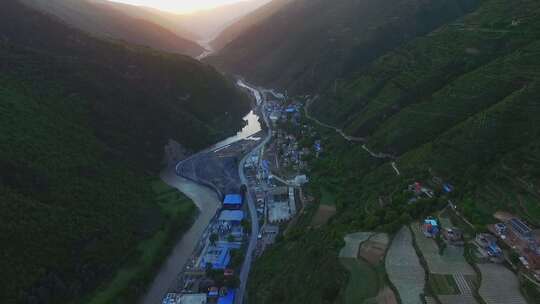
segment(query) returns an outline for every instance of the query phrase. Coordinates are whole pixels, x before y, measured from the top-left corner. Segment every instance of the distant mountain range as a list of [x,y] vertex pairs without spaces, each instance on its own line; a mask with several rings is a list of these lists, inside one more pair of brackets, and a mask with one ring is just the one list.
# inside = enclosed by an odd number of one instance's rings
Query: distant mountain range
[[216,37],[221,31],[233,22],[270,1],[271,0],[246,0],[205,10],[197,11],[190,14],[177,14],[146,7],[141,7],[103,0],[92,0],[92,1],[101,3],[120,10],[128,15],[156,23],[169,30],[174,32],[180,36],[195,41],[209,41]]
[[217,38],[215,45],[220,46],[226,45],[218,54],[206,60],[225,71],[242,75],[255,83],[289,89],[298,92],[305,90],[319,90],[331,84],[335,79],[344,77],[366,66],[377,57],[409,40],[426,33],[472,10],[476,6],[477,0],[449,0],[433,1],[411,0],[338,0],[334,1],[316,0],[278,0],[254,12],[223,32],[223,37]]
[[206,50],[200,44],[208,46],[208,42],[214,39],[222,30],[235,21],[268,2],[270,0],[248,0],[222,6],[212,9],[199,11],[192,14],[181,15],[150,8],[137,6],[104,0],[23,0],[26,4],[56,16],[68,24],[98,36],[121,40],[138,45],[148,46],[157,49],[197,57]]
[[263,22],[276,13],[287,4],[294,0],[272,0],[267,4],[262,6],[231,24],[216,37],[211,41],[211,45],[214,50],[218,51],[220,50],[235,40],[245,32]]
[[[133,14],[127,14],[128,10],[119,9],[105,1],[81,0],[74,1],[70,0],[22,0],[26,4],[53,15],[70,25],[97,36],[120,40],[139,45],[151,47],[165,51],[189,55],[195,57],[202,53],[204,50],[200,45],[188,39],[178,35],[178,32],[174,32],[155,23],[141,18],[135,18]],[[139,11],[140,9],[133,7],[133,11]]]

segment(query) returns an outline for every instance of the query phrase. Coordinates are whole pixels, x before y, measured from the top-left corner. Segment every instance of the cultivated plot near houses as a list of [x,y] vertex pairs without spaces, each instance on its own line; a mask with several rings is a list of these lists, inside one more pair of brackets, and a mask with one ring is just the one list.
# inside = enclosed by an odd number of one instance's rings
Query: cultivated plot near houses
[[464,251],[464,247],[449,246],[445,249],[442,255],[439,254],[439,249],[436,243],[433,239],[427,238],[424,236],[418,223],[413,223],[411,227],[415,235],[416,243],[421,251],[428,265],[430,273],[449,275],[457,275],[474,276],[475,272],[465,259],[463,255]]
[[480,295],[486,304],[527,304],[527,303],[520,291],[519,283],[517,277],[510,270],[503,266],[498,264],[477,264],[482,274],[482,280],[479,292]]
[[425,273],[413,246],[413,240],[411,232],[407,227],[403,227],[398,233],[393,240],[386,257],[386,270],[389,278],[399,293],[402,304],[423,304],[420,295],[424,292],[425,280]]
[[341,250],[339,256],[341,258],[357,258],[359,250],[361,244],[369,239],[374,233],[372,232],[359,232],[357,233],[349,234],[344,237],[345,245]]
[[[437,244],[433,239],[425,237],[418,223],[415,223],[410,225],[415,237],[415,241],[428,267],[429,277],[429,284],[433,292],[437,294],[437,297],[442,304],[477,304],[472,291],[472,282],[475,278],[476,274],[473,268],[468,263],[464,257],[464,248],[452,245],[448,245],[441,255]],[[451,223],[446,219],[441,219],[442,226],[451,227]]]
[[389,236],[385,233],[376,233],[369,237],[369,239],[362,243],[359,249],[358,256],[366,261],[373,266],[375,266],[381,262],[384,258],[389,242]]

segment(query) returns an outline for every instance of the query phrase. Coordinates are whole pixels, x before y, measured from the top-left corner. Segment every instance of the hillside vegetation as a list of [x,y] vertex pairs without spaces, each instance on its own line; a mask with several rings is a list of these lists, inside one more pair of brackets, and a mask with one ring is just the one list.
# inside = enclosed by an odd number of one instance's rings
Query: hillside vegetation
[[[169,240],[189,221],[193,210],[189,208],[177,211],[156,198],[147,175],[160,170],[164,144],[172,138],[191,150],[202,148],[240,128],[243,116],[249,109],[247,98],[212,68],[186,57],[162,53],[142,48],[98,40],[14,1],[2,4],[3,16],[0,20],[0,238],[3,248],[0,261],[0,303],[66,303],[72,300],[78,302],[101,284],[112,278],[116,270],[127,263],[135,261],[140,252],[137,248],[142,240],[151,238],[159,231],[167,231]],[[140,286],[130,292],[131,300],[145,288],[131,281],[128,286]],[[161,249],[152,251],[160,254],[167,242],[159,241]],[[145,261],[145,269],[153,268]],[[120,296],[115,303],[122,303]]]
[[[536,17],[540,11],[538,2],[525,0],[513,2],[493,0],[483,2],[479,9],[458,22],[447,25],[380,58],[366,71],[340,84],[336,90],[328,93],[311,108],[321,119],[344,128],[346,133],[366,138],[369,147],[401,157],[398,162],[406,175],[422,177],[428,174],[443,178],[460,186],[463,194],[470,191],[476,205],[489,197],[498,201],[489,202],[490,208],[478,208],[488,214],[496,207],[505,206],[519,212],[519,200],[525,204],[540,193],[535,187],[537,174],[529,169],[535,161],[534,150],[540,129],[537,117],[540,106],[538,99],[539,62],[536,58],[540,51],[540,24]],[[535,221],[540,220],[537,207],[529,206],[531,214]],[[493,194],[502,191],[511,197],[500,203],[501,196]],[[516,163],[521,158],[521,164]]]
[[[337,251],[340,246],[334,245],[323,255],[302,255],[311,262],[299,262],[296,257],[322,245],[312,235],[326,236],[324,244],[336,244],[345,234],[360,231],[376,231],[395,232],[403,225],[444,207],[450,199],[480,231],[485,229],[485,224],[496,222],[492,216],[495,211],[503,210],[515,213],[536,225],[540,224],[540,153],[540,72],[540,18],[540,2],[532,0],[505,1],[501,0],[484,0],[474,12],[377,57],[373,63],[340,80],[310,107],[318,119],[341,128],[351,136],[363,137],[371,151],[393,154],[400,175],[391,167],[390,159],[374,159],[361,147],[362,143],[348,142],[332,130],[322,128],[324,156],[311,163],[310,189],[320,200],[322,188],[334,194],[337,213],[327,225],[317,230],[306,224],[298,226],[293,238],[275,246],[256,263],[250,289],[251,303],[282,303],[274,300],[279,295],[330,284],[335,291],[345,286],[342,282],[346,269],[338,267]],[[413,195],[405,189],[416,180],[435,190],[435,198],[408,202]],[[272,277],[272,282],[287,281],[299,271],[308,280],[281,285],[265,283],[266,278]],[[441,195],[441,181],[451,183],[456,189],[451,195]],[[266,264],[280,264],[281,271],[271,271]],[[335,265],[322,272],[315,265]],[[332,301],[340,303],[343,289]],[[291,258],[279,260],[275,257],[286,255]],[[320,300],[313,303],[333,303]]]
[[188,55],[194,57],[199,55],[205,50],[200,46],[191,40],[191,36],[185,28],[174,29],[166,26],[166,22],[159,22],[160,17],[153,18],[151,12],[139,7],[129,5],[115,4],[108,1],[92,0],[21,0],[28,5],[34,7],[59,18],[69,25],[100,37],[125,41],[133,44],[150,47],[164,51]]
[[303,93],[307,91],[319,90],[333,84],[336,78],[348,77],[351,73],[361,70],[379,56],[412,39],[461,16],[476,6],[477,0],[454,0],[432,1],[408,0],[339,0],[335,1],[315,0],[277,1],[280,8],[270,16],[259,16],[264,19],[244,31],[215,56],[208,58],[209,62],[228,72],[239,74],[257,83]]
[[291,2],[293,0],[272,0],[270,2],[231,24],[220,33],[211,43],[211,45],[215,51],[219,51],[247,31],[261,23],[264,23],[267,19],[272,17],[275,13],[282,9],[285,5]]

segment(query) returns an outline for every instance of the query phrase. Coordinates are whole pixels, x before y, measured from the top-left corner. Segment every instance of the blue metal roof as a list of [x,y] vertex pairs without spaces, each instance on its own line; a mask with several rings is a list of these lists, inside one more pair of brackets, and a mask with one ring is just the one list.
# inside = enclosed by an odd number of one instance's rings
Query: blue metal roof
[[438,226],[437,221],[433,219],[427,219],[423,222],[426,224],[429,224],[435,227]]
[[219,218],[220,221],[242,221],[244,218],[244,212],[241,210],[225,210],[221,211]]
[[229,194],[225,196],[223,203],[226,205],[241,205],[242,203],[242,198],[240,194]]
[[226,296],[219,297],[218,302],[218,304],[230,304],[234,303],[235,293],[235,291],[233,290],[229,290]]
[[520,220],[516,218],[514,218],[510,220],[512,227],[520,234],[525,237],[529,237],[532,230],[524,223]]
[[221,246],[210,246],[203,257],[203,266],[206,266],[207,263],[211,264],[213,269],[225,269],[228,265],[230,261],[230,257],[229,248]]

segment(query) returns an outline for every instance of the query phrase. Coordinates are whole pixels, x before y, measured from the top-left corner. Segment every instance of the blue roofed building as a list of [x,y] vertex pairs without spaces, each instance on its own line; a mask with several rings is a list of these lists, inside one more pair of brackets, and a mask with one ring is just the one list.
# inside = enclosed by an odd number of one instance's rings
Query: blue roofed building
[[519,219],[515,218],[514,218],[510,220],[510,225],[511,229],[517,236],[523,240],[527,240],[531,238],[532,230],[529,226]]
[[222,296],[220,296],[217,303],[220,304],[232,304],[234,303],[235,295],[235,291],[233,290],[229,290],[226,295]]
[[224,210],[220,212],[219,221],[232,223],[230,224],[234,225],[239,225],[244,218],[244,212],[241,210]]
[[206,251],[202,258],[201,265],[204,267],[209,264],[212,266],[212,269],[225,269],[228,265],[231,259],[230,252],[229,248],[224,246],[209,246]]
[[239,194],[229,194],[225,196],[223,203],[223,207],[230,210],[241,209],[242,205],[242,196]]

